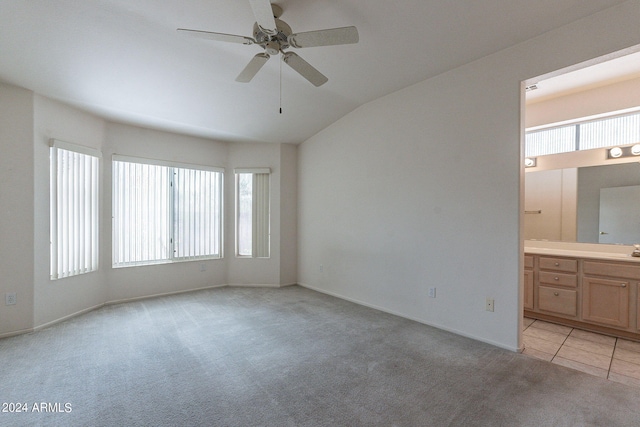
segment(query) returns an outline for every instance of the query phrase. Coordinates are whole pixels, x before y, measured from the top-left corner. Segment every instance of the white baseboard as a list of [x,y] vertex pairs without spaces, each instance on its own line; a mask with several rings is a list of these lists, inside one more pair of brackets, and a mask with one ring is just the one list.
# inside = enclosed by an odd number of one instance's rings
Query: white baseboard
[[106,303],[103,303],[96,305],[79,311],[62,317],[42,324],[40,325],[36,325],[33,329],[33,331],[38,331],[45,328],[49,327],[77,316],[85,314],[92,311],[100,308],[106,305]]
[[70,319],[87,313],[105,306],[148,299],[158,297],[165,296],[198,291],[209,289],[220,288],[228,285],[218,285],[192,289],[149,295],[117,300],[113,300],[98,304],[64,316],[60,318],[35,326],[34,328],[26,329],[0,334],[0,338],[5,338],[33,332],[41,330]]
[[345,300],[370,308],[410,320],[449,332],[478,341],[511,351],[521,353],[524,349],[509,346],[479,337],[451,328],[435,323],[427,322],[421,319],[411,317],[404,314],[349,297],[336,293],[302,283],[298,283],[299,286],[318,292],[333,296]]
[[297,283],[285,284],[235,284],[231,283],[226,286],[233,287],[237,287],[256,288],[280,288],[297,285]]
[[278,288],[297,285],[297,283],[285,284],[287,285],[271,284],[226,284],[209,286],[185,290],[174,291],[142,296],[107,301],[96,305],[45,323],[36,326],[31,328],[8,332],[0,334],[0,339],[38,331],[70,319],[74,317],[82,315],[105,306],[138,301],[153,298],[180,294],[225,287],[227,286],[232,287],[263,288]]
[[34,328],[27,328],[29,329],[25,329],[4,333],[0,334],[0,339],[4,338],[8,338],[14,336],[25,334],[29,333],[34,332]]
[[221,285],[216,285],[197,288],[184,290],[173,291],[148,295],[141,296],[108,301],[103,305],[112,305],[143,300],[147,299],[160,297],[180,294],[193,292],[205,290],[210,289],[221,288],[227,286],[225,283]]

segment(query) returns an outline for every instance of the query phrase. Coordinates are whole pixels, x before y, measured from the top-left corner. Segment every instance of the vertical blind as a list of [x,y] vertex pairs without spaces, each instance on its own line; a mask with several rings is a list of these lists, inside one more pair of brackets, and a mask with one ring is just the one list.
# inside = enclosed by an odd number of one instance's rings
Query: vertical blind
[[120,161],[113,161],[113,265],[133,265],[153,262],[166,261],[170,259],[170,191],[169,168],[163,166]]
[[579,122],[572,124],[529,131],[525,132],[525,157],[531,157],[575,151],[610,147],[620,145],[634,144],[640,141],[640,113],[636,112],[629,114],[625,114],[593,120]]
[[222,214],[221,207],[222,173],[189,169],[174,169],[175,182],[174,187],[174,229],[175,257],[185,259],[221,254],[221,222]]
[[631,115],[619,116],[595,121],[587,122],[580,125],[580,149],[582,150],[630,144],[640,142],[640,114],[633,114]]
[[238,256],[252,256],[252,226],[253,218],[252,199],[253,181],[251,173],[240,173],[236,175],[237,184],[236,195],[237,202],[236,229],[236,252]]
[[267,173],[255,173],[253,176],[254,191],[253,198],[253,223],[255,226],[253,230],[253,246],[255,257],[270,257],[270,232],[269,219],[270,215],[269,194],[269,179],[270,175]]
[[101,155],[99,151],[56,140],[50,140],[50,169],[51,173],[50,186],[50,275],[51,279],[58,279],[98,270],[99,260],[99,168]]
[[236,169],[236,252],[238,256],[266,258],[270,256],[270,198],[269,193],[270,171],[267,167],[258,169]]
[[220,169],[193,166],[183,167],[162,162],[114,155],[113,165],[113,267],[150,264],[184,260],[222,257],[222,201],[223,173]]

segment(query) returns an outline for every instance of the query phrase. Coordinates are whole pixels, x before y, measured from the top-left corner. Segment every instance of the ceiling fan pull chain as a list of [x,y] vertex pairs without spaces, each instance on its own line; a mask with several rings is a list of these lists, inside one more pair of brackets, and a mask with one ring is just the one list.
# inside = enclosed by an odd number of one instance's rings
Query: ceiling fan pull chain
[[279,113],[282,114],[282,61],[278,61],[280,65],[278,66],[280,67],[279,80],[280,91],[279,98],[280,96],[279,102],[280,104]]

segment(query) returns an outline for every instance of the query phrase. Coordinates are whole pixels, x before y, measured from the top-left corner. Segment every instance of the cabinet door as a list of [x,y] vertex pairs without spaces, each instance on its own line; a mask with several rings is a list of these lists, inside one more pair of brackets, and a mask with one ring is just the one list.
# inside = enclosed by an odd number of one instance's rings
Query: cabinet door
[[630,285],[630,281],[593,278],[584,276],[582,285],[583,289],[582,304],[582,314],[583,320],[612,326],[625,329],[629,327]]
[[534,309],[534,289],[533,270],[524,270],[524,308],[532,310]]

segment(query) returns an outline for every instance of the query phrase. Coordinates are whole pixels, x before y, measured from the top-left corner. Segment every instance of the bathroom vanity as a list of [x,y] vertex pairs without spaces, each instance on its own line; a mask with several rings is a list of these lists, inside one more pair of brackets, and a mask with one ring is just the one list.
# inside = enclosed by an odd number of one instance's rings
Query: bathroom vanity
[[602,245],[559,244],[541,243],[527,241],[525,245],[524,268],[524,316],[593,331],[640,341],[640,258],[629,256],[634,248],[627,246],[614,246],[604,249]]

